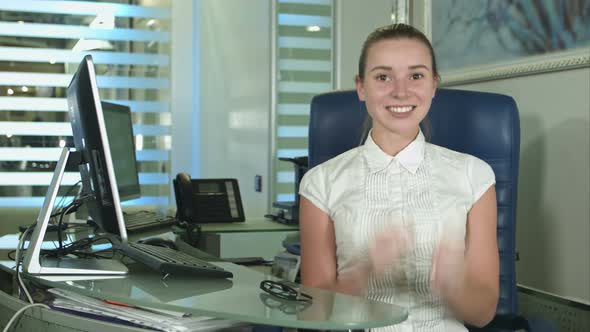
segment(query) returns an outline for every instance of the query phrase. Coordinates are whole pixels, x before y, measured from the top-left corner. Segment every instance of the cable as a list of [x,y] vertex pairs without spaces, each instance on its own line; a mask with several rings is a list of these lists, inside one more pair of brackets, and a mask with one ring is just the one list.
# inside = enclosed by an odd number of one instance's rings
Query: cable
[[[74,188],[78,186],[82,181],[80,180],[75,183],[76,184],[71,185],[63,196],[62,196],[60,200],[56,205],[59,208],[63,207],[66,204],[63,204],[67,196],[71,193]],[[78,196],[78,194],[75,195]],[[74,198],[75,200],[75,197]]]
[[62,212],[59,219],[57,226],[58,244],[58,251],[60,251],[63,249],[62,228],[62,224],[64,215],[68,214],[70,210],[71,210],[80,206],[76,204],[76,200],[74,200],[71,204],[64,209],[62,207]]
[[45,257],[57,257],[57,258],[69,255],[76,255],[77,257],[84,258],[92,257],[97,258],[104,258],[106,257],[97,254],[107,251],[113,250],[113,248],[105,249],[93,252],[86,252],[87,249],[91,248],[91,246],[100,242],[104,242],[114,244],[108,236],[98,236],[90,238],[83,238],[77,241],[72,242],[65,245],[63,247],[61,250],[43,250],[42,253]]
[[90,195],[86,195],[75,198],[70,204],[66,206],[61,208],[59,215],[59,219],[57,225],[58,248],[58,252],[63,250],[62,228],[63,220],[64,216],[77,211],[78,208],[84,204],[87,199],[93,197]]
[[34,307],[42,307],[47,309],[51,308],[45,304],[39,303],[32,303],[34,304],[29,304],[23,307],[17,311],[16,312],[11,318],[6,325],[3,331],[3,332],[7,332],[16,319],[23,313],[28,309]]
[[17,280],[19,284],[19,289],[23,291],[26,296],[28,301],[32,304],[34,302],[27,289],[21,277],[20,268],[22,258],[21,255],[24,248],[24,244],[25,240],[29,232],[34,228],[30,225],[21,235],[18,246],[17,246],[15,255],[16,265],[16,269],[15,271]]

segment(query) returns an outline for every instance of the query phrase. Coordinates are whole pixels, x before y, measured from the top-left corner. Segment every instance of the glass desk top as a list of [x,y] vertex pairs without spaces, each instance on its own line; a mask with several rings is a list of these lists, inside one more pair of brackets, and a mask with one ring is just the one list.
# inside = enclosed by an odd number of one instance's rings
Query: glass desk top
[[407,319],[407,312],[398,306],[314,288],[302,287],[302,291],[312,296],[313,300],[311,304],[296,303],[271,296],[259,288],[260,281],[269,277],[245,267],[229,263],[214,262],[219,266],[230,271],[235,275],[232,279],[213,279],[172,276],[162,280],[160,275],[142,266],[130,265],[130,273],[124,277],[105,278],[55,276],[28,276],[28,278],[47,286],[72,290],[95,298],[119,301],[140,306],[148,306],[188,313],[259,324],[298,328],[325,329],[356,329],[371,328],[395,324]]
[[[26,276],[31,280],[46,286],[71,290],[81,294],[98,298],[118,301],[134,305],[173,310],[201,316],[209,316],[258,324],[298,328],[342,330],[372,328],[396,324],[407,319],[407,312],[402,308],[394,305],[353,296],[302,286],[301,291],[313,296],[312,304],[300,304],[270,296],[259,288],[260,282],[265,279],[275,279],[249,268],[226,262],[215,261],[214,264],[232,272],[234,277],[230,279],[219,279],[171,276],[162,281],[160,274],[138,264],[129,264],[129,273],[125,276],[110,277],[106,276]],[[211,256],[180,241],[181,250],[205,259],[216,259]],[[16,248],[15,237],[1,237],[0,242],[6,247]],[[2,262],[2,270],[13,271],[14,262]]]

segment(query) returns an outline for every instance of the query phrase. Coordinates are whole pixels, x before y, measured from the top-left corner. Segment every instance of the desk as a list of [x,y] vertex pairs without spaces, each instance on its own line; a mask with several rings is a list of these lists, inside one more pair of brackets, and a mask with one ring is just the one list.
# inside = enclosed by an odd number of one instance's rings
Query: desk
[[313,296],[313,303],[309,306],[299,308],[291,302],[268,297],[258,286],[265,276],[249,269],[235,264],[217,262],[216,264],[232,272],[235,276],[232,280],[224,279],[184,278],[178,276],[162,281],[158,274],[139,267],[132,267],[130,273],[124,278],[118,279],[55,281],[54,277],[31,277],[30,279],[47,286],[67,289],[98,298],[109,299],[140,305],[191,313],[195,315],[210,316],[259,324],[299,328],[328,329],[357,329],[378,327],[398,323],[406,319],[405,311],[396,306],[352,296],[331,292],[319,289],[303,287],[303,291]]
[[[214,263],[234,273],[233,279],[218,279],[172,276],[163,281],[158,273],[136,264],[131,264],[129,274],[122,278],[99,279],[89,276],[82,281],[75,277],[27,276],[29,280],[41,285],[66,289],[97,298],[114,300],[142,306],[149,306],[206,316],[210,316],[258,324],[300,328],[345,330],[371,328],[399,323],[407,318],[406,311],[397,306],[314,288],[302,287],[302,291],[314,296],[310,306],[297,306],[290,302],[268,297],[258,286],[260,281],[270,277],[239,265],[221,262]],[[0,301],[8,301],[4,293]],[[4,266],[4,271],[11,271]]]
[[273,232],[296,231],[300,230],[298,225],[289,225],[280,223],[267,219],[249,219],[244,222],[228,223],[216,223],[200,224],[202,233],[226,233],[249,232]]
[[[278,238],[283,234],[276,234],[276,236],[271,236],[267,233],[276,233],[295,232],[299,231],[298,225],[289,225],[283,224],[267,219],[249,219],[244,222],[226,223],[215,223],[199,224],[200,231],[195,230],[189,235],[184,228],[176,227],[172,228],[174,233],[181,236],[183,240],[204,251],[210,254],[218,257],[222,257],[222,235],[228,237],[232,237],[232,243],[241,240],[232,235],[238,235],[235,233],[250,233],[245,235],[251,238],[255,238],[254,233],[265,234],[265,241],[255,240],[250,240],[260,245],[265,244],[268,246],[263,250],[270,260],[281,247],[281,239]],[[239,256],[265,256],[261,254],[244,253],[241,251]]]

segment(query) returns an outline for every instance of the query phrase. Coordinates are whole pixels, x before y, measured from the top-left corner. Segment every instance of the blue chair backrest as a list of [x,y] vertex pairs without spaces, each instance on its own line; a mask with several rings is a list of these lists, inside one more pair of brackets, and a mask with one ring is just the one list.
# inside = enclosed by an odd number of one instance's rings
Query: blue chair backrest
[[[431,124],[429,142],[458,151],[473,155],[487,162],[495,171],[498,208],[498,243],[500,255],[500,297],[496,314],[509,315],[517,315],[517,303],[515,261],[515,229],[520,141],[520,130],[518,110],[515,101],[509,96],[490,93],[447,89],[438,89],[428,116]],[[309,131],[309,168],[357,146],[361,143],[362,124],[367,115],[364,103],[359,101],[355,90],[329,92],[312,98]]]

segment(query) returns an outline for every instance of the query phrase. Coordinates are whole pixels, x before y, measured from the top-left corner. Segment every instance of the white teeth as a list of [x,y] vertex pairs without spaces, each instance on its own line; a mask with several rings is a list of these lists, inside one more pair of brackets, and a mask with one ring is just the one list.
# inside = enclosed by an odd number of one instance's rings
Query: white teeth
[[405,113],[410,111],[415,107],[411,106],[404,106],[400,107],[392,106],[388,106],[387,109],[392,112],[399,113]]

